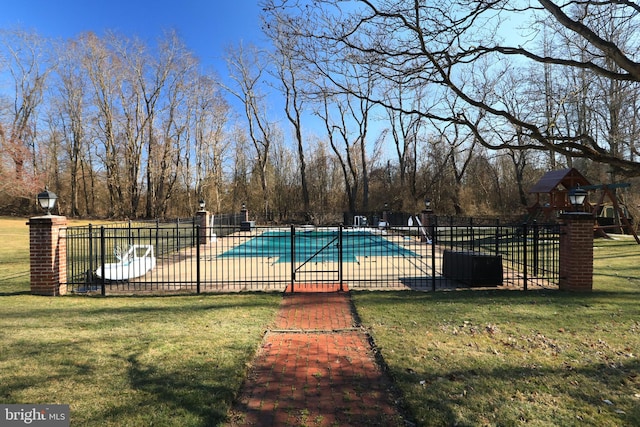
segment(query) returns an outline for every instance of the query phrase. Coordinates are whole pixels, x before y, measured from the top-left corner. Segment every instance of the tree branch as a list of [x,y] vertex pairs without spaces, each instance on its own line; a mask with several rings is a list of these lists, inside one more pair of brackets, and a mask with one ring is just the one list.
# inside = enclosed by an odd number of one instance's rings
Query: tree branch
[[607,57],[611,59],[621,68],[625,70],[638,81],[640,81],[640,64],[630,59],[619,49],[617,45],[600,37],[592,30],[585,25],[572,19],[564,13],[561,7],[548,0],[538,0],[543,7],[556,18],[559,23],[582,37],[589,42],[595,47],[604,53]]

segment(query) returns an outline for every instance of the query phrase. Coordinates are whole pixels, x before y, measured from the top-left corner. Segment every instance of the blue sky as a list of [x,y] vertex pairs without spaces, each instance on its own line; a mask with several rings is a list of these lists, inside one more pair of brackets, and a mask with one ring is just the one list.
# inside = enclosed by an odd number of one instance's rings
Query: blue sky
[[85,31],[92,31],[101,36],[105,30],[113,30],[128,36],[137,36],[153,45],[166,29],[175,29],[185,43],[200,59],[204,65],[213,65],[220,73],[224,49],[228,46],[239,42],[259,44],[263,38],[260,28],[259,15],[261,11],[257,0],[107,0],[0,0],[0,28],[4,29],[18,26],[26,30],[36,30],[41,36],[56,38],[71,38]]

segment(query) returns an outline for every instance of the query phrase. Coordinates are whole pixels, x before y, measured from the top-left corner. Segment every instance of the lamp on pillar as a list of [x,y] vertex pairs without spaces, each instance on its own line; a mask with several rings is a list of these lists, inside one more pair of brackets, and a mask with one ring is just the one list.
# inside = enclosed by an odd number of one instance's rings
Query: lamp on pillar
[[569,201],[572,206],[576,212],[583,206],[585,199],[589,193],[579,186],[571,189],[568,194]]
[[248,211],[246,207],[246,203],[243,202],[241,206],[241,211],[242,221],[246,221],[245,222],[249,221],[248,216]]
[[205,208],[206,204],[205,199],[201,198],[198,203],[199,205],[199,209],[196,213],[196,218],[198,219],[199,229],[199,244],[206,244],[209,242],[209,238],[211,231],[209,228],[209,215]]
[[56,194],[50,191],[45,186],[45,190],[37,195],[37,199],[39,204],[43,210],[45,210],[47,216],[51,216],[51,211],[54,207],[57,200]]
[[431,214],[433,212],[431,208],[431,201],[429,198],[425,198],[424,202],[425,204],[425,213]]
[[[425,208],[422,212],[421,219],[422,225],[426,227],[430,227],[434,221],[433,216],[433,210],[431,206],[431,201],[428,197],[424,199]],[[428,236],[427,238],[426,234],[420,237],[425,241],[428,241]],[[435,238],[435,231],[434,235],[431,239]]]
[[558,284],[560,290],[579,291],[591,291],[593,286],[593,228],[594,220],[592,213],[582,211],[588,193],[585,189],[578,186],[569,190],[568,195],[569,201],[572,206],[572,212],[564,212],[560,217],[563,223],[563,231],[560,236],[559,249],[559,279]]
[[51,214],[57,200],[57,196],[45,187],[45,190],[37,195],[38,205],[45,211],[47,215],[30,218],[28,223],[29,229],[29,241],[30,283],[31,293],[35,295],[47,295],[51,296],[64,295],[67,291],[67,245],[65,235],[67,220],[64,216],[55,216]]

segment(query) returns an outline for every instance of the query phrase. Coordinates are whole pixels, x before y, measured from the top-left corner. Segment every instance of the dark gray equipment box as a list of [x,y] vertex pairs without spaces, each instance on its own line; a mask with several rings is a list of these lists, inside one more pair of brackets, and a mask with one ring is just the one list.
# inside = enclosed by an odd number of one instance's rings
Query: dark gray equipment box
[[443,254],[443,276],[463,283],[473,287],[485,287],[498,286],[503,284],[503,275],[502,256],[486,254],[470,251],[459,251],[445,250]]
[[255,229],[255,221],[242,221],[240,224],[240,231],[251,231],[254,227]]

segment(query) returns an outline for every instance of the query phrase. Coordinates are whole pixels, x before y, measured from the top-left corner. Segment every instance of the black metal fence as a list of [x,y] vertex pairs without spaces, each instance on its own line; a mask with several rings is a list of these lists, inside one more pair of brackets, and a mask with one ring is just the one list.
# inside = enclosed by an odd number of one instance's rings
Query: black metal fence
[[[434,243],[446,251],[469,254],[470,258],[477,257],[478,269],[487,268],[498,259],[502,265],[504,282],[526,290],[529,286],[540,287],[557,286],[559,279],[559,267],[560,237],[564,227],[558,223],[540,224],[536,222],[516,225],[503,223],[499,220],[449,217],[441,218],[433,217],[430,228],[434,230]],[[473,281],[473,268],[458,269],[457,275],[462,275],[463,281]]]
[[558,284],[560,225],[504,225],[497,221],[457,221],[432,217],[427,225],[380,227],[263,227],[209,223],[209,227],[201,228],[196,220],[184,220],[172,223],[127,223],[122,225],[71,227],[67,229],[67,287],[73,291],[105,294],[120,293],[180,293],[255,291],[282,291],[309,283],[339,284],[342,289],[406,289],[433,290],[480,286],[500,286],[526,290],[532,288],[555,288]]

